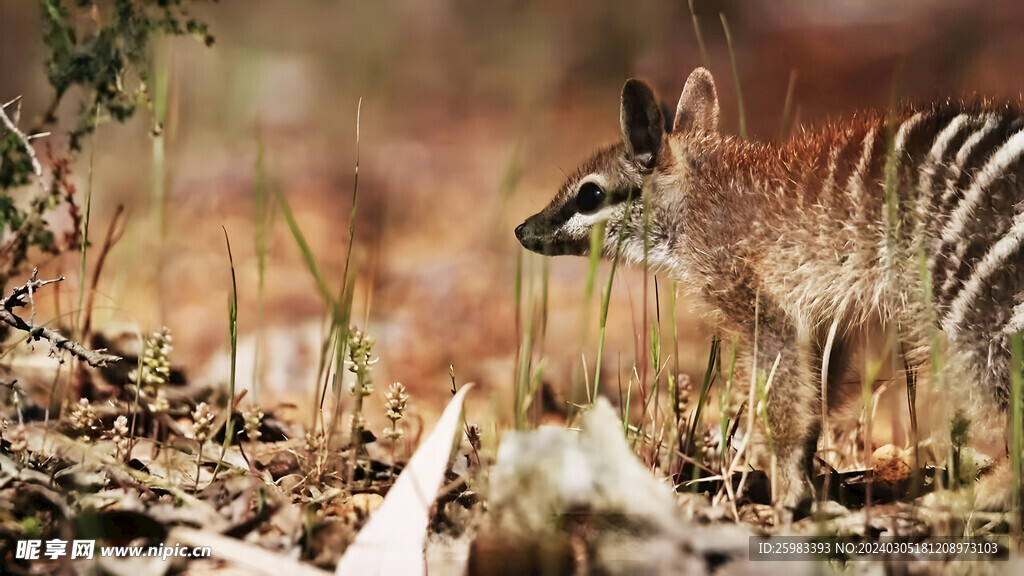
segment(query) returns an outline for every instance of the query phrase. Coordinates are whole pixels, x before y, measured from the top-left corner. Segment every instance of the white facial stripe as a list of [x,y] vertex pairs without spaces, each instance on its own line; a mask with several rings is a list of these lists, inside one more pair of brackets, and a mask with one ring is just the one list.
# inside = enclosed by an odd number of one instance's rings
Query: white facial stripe
[[576,193],[583,186],[588,183],[594,183],[602,190],[607,192],[610,186],[606,178],[601,174],[594,173],[588,175],[581,179],[576,187]]
[[607,205],[593,213],[589,214],[576,213],[563,224],[564,229],[572,231],[589,231],[592,226],[599,222],[606,221],[612,218],[617,212],[620,217],[623,209],[622,203],[615,205]]

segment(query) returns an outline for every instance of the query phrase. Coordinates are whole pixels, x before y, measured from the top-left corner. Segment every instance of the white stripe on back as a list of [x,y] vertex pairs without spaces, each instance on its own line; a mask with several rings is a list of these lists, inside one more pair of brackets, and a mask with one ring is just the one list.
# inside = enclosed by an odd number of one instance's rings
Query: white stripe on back
[[956,192],[956,183],[970,154],[982,139],[998,126],[998,122],[995,115],[985,115],[985,122],[983,126],[972,134],[963,144],[957,154],[954,162],[950,167],[950,173],[946,188],[942,198],[943,203],[948,202]]
[[902,123],[894,139],[893,153],[896,160],[899,161],[909,135],[910,131],[917,127],[924,117],[924,112],[918,112]]
[[873,126],[868,132],[863,140],[863,150],[854,172],[850,177],[847,184],[847,192],[852,201],[856,214],[860,217],[866,217],[866,196],[865,192],[864,179],[871,161],[872,151],[876,131]]
[[943,231],[941,238],[944,243],[951,243],[960,237],[970,217],[981,199],[983,192],[994,182],[1001,177],[1007,169],[1019,160],[1024,151],[1024,130],[1014,134],[993,154],[984,167],[975,177],[971,186],[953,212],[949,222]]
[[1024,330],[1024,301],[1014,306],[1010,320],[1008,320],[1001,330],[1002,334],[1009,336],[1021,331]]
[[957,116],[939,133],[934,142],[919,173],[919,189],[923,191],[929,191],[930,196],[931,181],[934,176],[935,170],[942,161],[952,140],[960,131],[969,119],[969,115],[961,114]]
[[944,293],[949,291],[956,282],[955,270],[959,268],[962,259],[968,247],[968,243],[964,242],[962,236],[977,206],[981,201],[983,193],[996,181],[1004,175],[1005,171],[1019,160],[1024,152],[1024,130],[1014,134],[993,154],[975,177],[971,186],[954,210],[941,235],[942,246],[955,245],[952,253],[948,258],[951,265],[947,267],[951,272],[951,276],[944,282],[942,289]]
[[961,323],[969,310],[974,304],[982,288],[999,269],[1003,268],[1006,260],[1016,253],[1024,239],[1024,213],[1016,215],[1011,229],[991,247],[977,265],[972,275],[952,303],[950,312],[942,323],[943,328],[949,333]]
[[923,240],[923,230],[927,222],[935,194],[932,188],[932,183],[937,169],[941,164],[953,139],[959,134],[970,118],[967,114],[960,114],[952,119],[947,125],[936,137],[919,171],[917,190],[917,201],[915,209],[916,222],[913,233]]

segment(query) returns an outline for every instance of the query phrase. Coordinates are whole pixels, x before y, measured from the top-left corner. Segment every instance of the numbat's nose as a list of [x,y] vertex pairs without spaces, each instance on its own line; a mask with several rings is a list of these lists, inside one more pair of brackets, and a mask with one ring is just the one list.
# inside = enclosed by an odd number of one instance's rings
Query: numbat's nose
[[533,252],[544,253],[544,240],[538,236],[530,225],[529,219],[515,228],[515,235],[523,247]]
[[521,245],[527,250],[541,254],[551,256],[569,254],[583,254],[579,250],[568,250],[565,242],[557,238],[557,232],[551,232],[547,221],[540,215],[535,215],[515,228],[515,234]]
[[526,223],[524,222],[515,228],[515,235],[522,244],[524,234],[525,234]]

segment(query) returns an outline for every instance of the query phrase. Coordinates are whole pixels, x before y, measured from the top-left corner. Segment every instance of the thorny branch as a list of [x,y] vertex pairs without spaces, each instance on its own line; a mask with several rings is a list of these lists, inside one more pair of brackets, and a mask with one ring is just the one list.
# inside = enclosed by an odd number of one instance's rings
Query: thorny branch
[[0,106],[0,119],[9,131],[16,135],[21,141],[30,160],[35,174],[44,194],[48,196],[50,192],[42,173],[42,167],[29,140],[43,136],[49,135],[49,133],[44,133],[28,136],[21,131],[6,113],[4,108],[16,102],[19,102],[20,97]]
[[118,356],[108,353],[103,349],[92,351],[62,335],[58,331],[42,326],[37,326],[24,320],[13,312],[14,308],[23,307],[29,304],[26,300],[34,292],[43,286],[65,280],[63,276],[55,279],[42,281],[38,280],[38,271],[36,270],[29,281],[14,290],[10,296],[0,300],[0,321],[13,327],[29,333],[33,340],[45,339],[51,343],[51,354],[55,354],[61,350],[65,350],[78,357],[94,367],[105,366],[109,362],[115,362],[122,359]]
[[[42,166],[31,141],[40,137],[48,136],[50,132],[45,132],[27,135],[17,127],[20,115],[20,96],[0,106],[0,135],[10,131],[19,140],[29,159],[36,180],[43,194],[32,202],[32,208],[17,227],[12,229],[12,233],[0,247],[0,292],[4,289],[9,278],[18,271],[26,256],[26,251],[32,240],[32,235],[39,232],[47,225],[42,215],[48,206],[48,199],[52,197],[51,188],[44,177]],[[13,114],[9,114],[6,109],[14,105]]]

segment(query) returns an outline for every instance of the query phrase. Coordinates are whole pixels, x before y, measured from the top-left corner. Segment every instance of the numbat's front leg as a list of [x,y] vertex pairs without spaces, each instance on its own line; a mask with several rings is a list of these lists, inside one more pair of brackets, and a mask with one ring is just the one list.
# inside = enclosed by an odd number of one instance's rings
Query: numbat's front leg
[[[774,504],[783,509],[794,509],[804,497],[809,496],[809,480],[820,427],[820,398],[817,371],[813,370],[810,350],[806,342],[800,342],[792,328],[777,323],[758,326],[756,364],[757,373],[752,404],[755,420],[751,458],[759,469],[772,472],[772,495]],[[754,342],[751,334],[743,347],[748,350],[737,359],[736,385],[743,386],[750,384],[750,370],[755,368],[753,349]],[[774,455],[774,468],[770,467]]]

